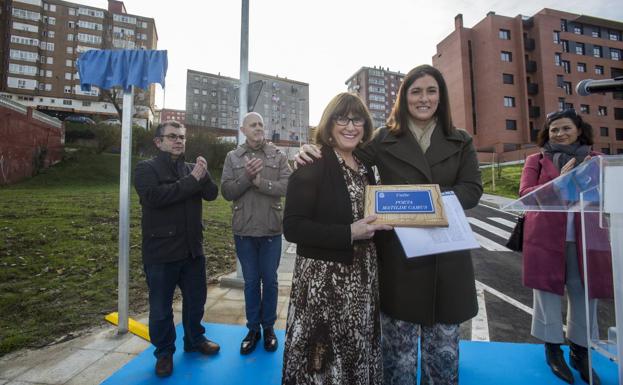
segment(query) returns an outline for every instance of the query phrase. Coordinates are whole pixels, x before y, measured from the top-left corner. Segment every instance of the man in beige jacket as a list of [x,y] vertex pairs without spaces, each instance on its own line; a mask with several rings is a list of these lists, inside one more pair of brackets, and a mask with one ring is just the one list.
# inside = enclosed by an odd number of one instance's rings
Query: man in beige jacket
[[261,337],[260,325],[264,332],[264,348],[268,351],[276,351],[278,344],[273,328],[275,322],[278,293],[278,281],[277,274],[281,253],[282,220],[283,210],[281,199],[286,193],[287,182],[291,171],[285,155],[275,146],[266,141],[264,123],[261,115],[252,111],[243,118],[241,130],[247,141],[236,149],[229,152],[225,160],[221,181],[221,189],[223,197],[232,202],[232,225],[237,255],[243,272],[246,318],[249,331],[241,343],[240,354],[250,354]]

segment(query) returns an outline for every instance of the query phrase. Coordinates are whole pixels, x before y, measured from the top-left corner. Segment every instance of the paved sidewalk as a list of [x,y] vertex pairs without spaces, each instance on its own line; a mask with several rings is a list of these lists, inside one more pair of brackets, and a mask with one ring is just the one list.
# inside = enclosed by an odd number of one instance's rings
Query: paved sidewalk
[[[151,345],[147,342],[131,334],[118,335],[115,326],[108,325],[92,330],[73,340],[36,350],[22,350],[0,358],[0,385],[95,385],[99,384]],[[242,288],[222,287],[218,284],[210,284],[208,290],[204,321],[212,323],[245,324],[244,299]],[[279,294],[277,312],[278,318],[274,328],[285,329],[295,252],[295,246],[284,240],[282,257],[279,269]],[[181,322],[181,301],[174,303],[175,324]],[[130,316],[147,325],[147,314]],[[207,336],[218,342],[218,336]]]
[[499,209],[504,206],[514,201],[514,199],[488,194],[483,194],[482,198],[481,196],[480,204],[486,205],[495,208]]

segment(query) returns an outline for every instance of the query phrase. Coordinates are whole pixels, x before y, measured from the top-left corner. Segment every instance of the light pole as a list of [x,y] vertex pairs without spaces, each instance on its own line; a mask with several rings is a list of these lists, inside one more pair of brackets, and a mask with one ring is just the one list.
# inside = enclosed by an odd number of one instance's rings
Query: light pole
[[249,0],[242,0],[241,21],[241,31],[240,54],[240,77],[239,102],[238,137],[238,145],[244,144],[245,138],[239,129],[242,124],[243,117],[248,111],[248,105],[247,96],[249,80],[248,65],[249,18]]

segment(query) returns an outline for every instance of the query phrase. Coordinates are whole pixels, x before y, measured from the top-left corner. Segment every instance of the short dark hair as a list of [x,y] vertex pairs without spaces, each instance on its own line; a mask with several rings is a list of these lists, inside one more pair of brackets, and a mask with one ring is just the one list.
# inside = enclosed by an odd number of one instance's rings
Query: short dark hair
[[584,121],[580,115],[572,108],[548,113],[543,127],[537,134],[536,143],[539,147],[543,147],[549,140],[549,129],[551,124],[555,121],[564,118],[570,119],[580,131],[578,138],[579,143],[585,145],[592,145],[594,142],[594,138],[592,126],[588,123]]
[[335,144],[332,137],[332,130],[334,126],[334,119],[341,116],[345,117],[350,113],[356,116],[364,119],[364,127],[362,141],[361,145],[370,141],[374,130],[372,119],[369,112],[364,103],[358,95],[351,93],[345,92],[337,95],[331,100],[324,110],[320,122],[316,128],[315,138],[316,144],[323,146],[328,146],[333,147]]
[[420,65],[410,70],[405,77],[399,89],[398,96],[387,121],[387,126],[390,132],[397,136],[401,135],[408,130],[409,111],[408,109],[407,92],[409,88],[417,79],[427,75],[432,76],[438,84],[439,90],[439,102],[435,115],[445,134],[447,136],[455,130],[452,121],[449,101],[448,88],[441,72],[437,69],[429,65]]
[[170,126],[176,128],[184,128],[185,130],[185,126],[181,123],[177,121],[173,120],[169,120],[167,121],[161,122],[156,128],[154,136],[157,137],[161,137],[164,133],[165,128],[166,126]]

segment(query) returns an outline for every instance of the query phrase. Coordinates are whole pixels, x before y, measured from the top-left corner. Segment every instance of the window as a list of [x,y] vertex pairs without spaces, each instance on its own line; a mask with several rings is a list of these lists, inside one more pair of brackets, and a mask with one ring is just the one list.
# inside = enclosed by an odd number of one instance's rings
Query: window
[[567,20],[563,19],[561,19],[561,25],[560,23],[561,29],[561,31],[567,32],[568,30],[568,25]]
[[200,93],[199,89],[194,88],[193,91],[194,94],[197,95]]
[[553,34],[553,41],[555,44],[559,44],[560,42],[560,32],[558,31],[554,31]]
[[596,65],[595,68],[595,74],[599,75],[603,75],[604,73],[604,67],[600,65]]
[[63,100],[63,105],[72,105],[72,100]]
[[24,51],[12,49],[10,49],[10,58],[16,60],[26,61],[31,62],[36,62],[39,58],[37,53],[36,52]]
[[508,96],[504,96],[504,106],[507,107],[515,107],[515,98],[513,97]]
[[74,41],[74,35],[72,34],[67,34],[67,41]]
[[598,116],[607,116],[607,107],[605,106],[598,106]]
[[586,72],[586,63],[582,63],[578,62],[577,65],[577,72],[584,73]]
[[600,136],[607,137],[609,136],[609,131],[608,127],[600,127]]
[[499,38],[502,40],[510,40],[510,30],[502,29],[500,29],[499,32]]
[[602,53],[602,47],[597,45],[596,45],[594,46],[593,47],[593,56],[597,58],[601,58],[603,56]]
[[563,110],[565,109],[565,99],[563,98],[559,98],[558,101],[558,110],[562,111]]
[[573,33],[578,35],[582,35],[583,33],[583,26],[580,24],[575,24],[573,28]]
[[617,31],[612,31],[612,30],[608,32],[609,40],[616,41],[620,41],[621,39],[621,33]]
[[65,74],[65,79],[67,80],[71,80],[72,78],[72,74],[67,72]]
[[75,16],[76,12],[74,8],[68,8],[68,14],[73,16],[74,14]]
[[65,48],[67,49],[66,50],[67,54],[73,54],[73,47],[69,46]]
[[563,82],[563,87],[562,87],[567,95],[572,95],[572,87],[571,82],[565,82],[567,81]]
[[561,58],[561,54],[559,53],[555,53],[554,60],[554,62],[556,66],[560,66],[561,64],[562,59]]
[[512,52],[502,51],[500,57],[502,61],[507,62],[512,62]]
[[616,140],[623,141],[623,128],[616,128],[615,131]]
[[514,75],[512,74],[505,74],[504,72],[503,77],[503,83],[506,84],[514,84]]
[[73,64],[72,60],[66,60],[66,62],[65,66],[70,67],[74,66],[73,65]]
[[614,119],[617,120],[623,120],[623,108],[620,108],[614,107]]
[[511,120],[507,119],[506,122],[506,129],[509,130],[517,130],[516,120]]
[[613,48],[610,48],[610,56],[611,60],[621,60],[621,50]]
[[64,86],[64,93],[67,94],[71,94],[71,86]]
[[566,73],[570,73],[570,62],[565,60],[562,60],[561,62],[563,69],[564,72]]
[[575,53],[579,55],[584,55],[585,53],[585,48],[583,43],[576,43],[575,48]]
[[580,107],[580,112],[584,114],[590,114],[590,106],[585,104],[581,104]]
[[82,105],[83,107],[87,107],[91,106],[91,101],[82,101]]
[[599,28],[600,27],[593,27],[591,32],[591,36],[596,38],[600,38],[601,36],[601,32]]
[[569,41],[567,40],[561,40],[562,50],[564,53],[569,52]]

